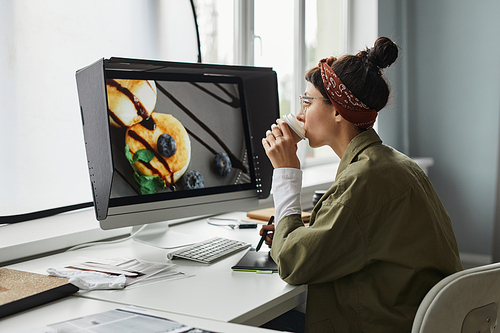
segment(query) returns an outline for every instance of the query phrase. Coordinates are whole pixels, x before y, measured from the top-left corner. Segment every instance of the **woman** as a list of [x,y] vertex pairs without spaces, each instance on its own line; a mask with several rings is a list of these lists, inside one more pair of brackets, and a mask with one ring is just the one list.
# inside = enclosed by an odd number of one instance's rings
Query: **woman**
[[410,332],[414,316],[421,301],[431,287],[444,277],[462,269],[456,242],[449,217],[427,176],[412,160],[390,147],[384,145],[372,127],[379,111],[386,105],[390,90],[380,70],[391,65],[397,58],[399,48],[389,39],[381,36],[372,48],[354,55],[324,59],[306,74],[307,88],[301,100],[301,112],[296,118],[302,122],[311,147],[329,146],[341,159],[333,185],[314,207],[309,227],[304,226],[300,216],[300,191],[302,173],[290,129],[285,122],[279,120],[266,134],[262,144],[274,168],[273,189],[277,224],[269,227],[273,231],[266,241],[271,246],[271,255],[278,264],[281,278],[291,284],[308,284],[306,327],[309,332]]

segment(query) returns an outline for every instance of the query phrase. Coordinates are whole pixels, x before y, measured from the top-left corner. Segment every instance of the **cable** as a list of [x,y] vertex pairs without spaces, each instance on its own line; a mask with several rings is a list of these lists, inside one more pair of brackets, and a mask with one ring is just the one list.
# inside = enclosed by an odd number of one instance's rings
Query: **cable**
[[207,221],[208,224],[215,226],[225,226],[229,227],[234,230],[237,226],[236,224],[219,224],[212,222],[215,221],[230,221],[239,222],[239,220],[233,219],[215,218],[208,218]]
[[[225,226],[229,227],[233,230],[237,228],[242,229],[253,229],[257,228],[257,223],[250,222],[248,223],[240,223],[243,221],[239,219],[225,218],[219,218],[215,217],[217,218],[209,218],[207,219],[207,223],[214,226],[220,226],[225,227]],[[214,223],[214,221],[232,221],[237,223],[235,224],[222,224]]]
[[133,238],[134,237],[142,231],[147,225],[146,223],[145,225],[141,226],[137,231],[124,238],[119,239],[110,241],[92,242],[80,244],[69,248],[64,252],[68,252],[76,250],[82,248],[98,245],[102,245],[113,244],[123,242]]
[[76,204],[68,206],[60,207],[44,210],[34,212],[15,215],[5,216],[0,216],[0,224],[10,224],[43,218],[75,210],[91,207],[93,206],[93,202],[88,202],[84,203]]
[[198,63],[202,63],[201,48],[200,36],[199,29],[196,12],[195,5],[193,0],[190,0],[192,10],[193,14],[194,21],[197,38],[198,57]]

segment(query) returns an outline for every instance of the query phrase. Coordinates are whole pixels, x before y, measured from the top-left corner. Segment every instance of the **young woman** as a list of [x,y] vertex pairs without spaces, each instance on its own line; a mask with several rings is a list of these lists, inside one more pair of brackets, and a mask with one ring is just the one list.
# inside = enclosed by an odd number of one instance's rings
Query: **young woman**
[[389,89],[381,70],[391,65],[398,57],[398,48],[389,38],[380,37],[373,47],[357,54],[323,60],[306,74],[307,88],[301,99],[301,111],[297,118],[302,123],[311,147],[329,146],[341,159],[334,183],[314,208],[309,226],[305,227],[301,219],[300,195],[302,174],[296,152],[296,144],[286,123],[280,120],[272,126],[262,141],[267,154],[274,167],[273,190],[277,224],[268,227],[272,231],[266,241],[271,246],[271,255],[278,264],[281,278],[291,284],[309,284],[306,312],[306,327],[309,332],[410,332],[414,316],[421,301],[431,287],[444,277],[462,269],[455,238],[449,217],[427,176],[410,158],[382,143],[378,135],[372,128],[378,113],[386,104],[389,96]]

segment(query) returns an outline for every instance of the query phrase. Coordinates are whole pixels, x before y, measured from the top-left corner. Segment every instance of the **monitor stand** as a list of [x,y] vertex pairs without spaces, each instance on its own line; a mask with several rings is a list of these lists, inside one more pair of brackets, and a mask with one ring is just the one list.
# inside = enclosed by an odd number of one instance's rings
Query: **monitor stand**
[[[206,240],[207,236],[189,234],[173,231],[169,224],[174,222],[170,221],[168,222],[161,222],[143,225],[134,226],[131,231],[132,239],[138,242],[165,249],[172,249],[190,245]],[[189,221],[194,219],[198,219],[201,217],[192,218],[175,220],[176,223]],[[142,228],[141,232],[137,232]]]

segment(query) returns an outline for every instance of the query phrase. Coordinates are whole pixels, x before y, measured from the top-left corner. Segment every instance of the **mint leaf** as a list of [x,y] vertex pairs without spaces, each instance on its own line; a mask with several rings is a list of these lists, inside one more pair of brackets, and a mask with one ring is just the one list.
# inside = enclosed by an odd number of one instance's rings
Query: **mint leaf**
[[133,176],[135,181],[138,185],[141,194],[152,194],[156,193],[158,189],[162,189],[165,187],[165,183],[161,177],[157,176],[147,176],[143,175],[137,171],[135,164],[136,161],[142,161],[148,164],[154,157],[154,153],[146,149],[137,150],[133,157],[131,152],[128,143],[125,147],[125,155],[127,159],[132,166],[135,172]]
[[125,147],[125,155],[130,164],[132,164],[133,166],[134,163],[130,149],[128,143]]
[[133,162],[140,161],[147,163],[149,163],[154,157],[154,153],[146,149],[141,149],[137,151],[136,151],[133,157]]
[[133,157],[128,144],[125,147],[125,155],[130,164],[133,164],[138,161],[142,161],[146,163],[149,163],[154,157],[154,153],[146,149],[141,149],[135,152]]
[[158,176],[146,176],[141,174],[137,172],[134,173],[134,178],[138,185],[140,190],[141,194],[152,194],[156,193],[158,189],[161,189],[165,187],[165,182]]

